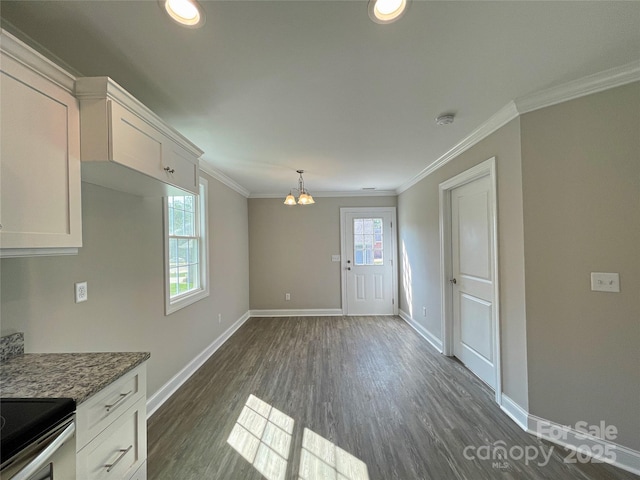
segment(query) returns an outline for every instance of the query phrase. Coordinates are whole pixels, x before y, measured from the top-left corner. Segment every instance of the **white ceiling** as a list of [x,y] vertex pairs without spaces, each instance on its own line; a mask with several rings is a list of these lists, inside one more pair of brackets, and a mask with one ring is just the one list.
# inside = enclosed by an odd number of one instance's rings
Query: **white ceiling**
[[[1,16],[83,76],[108,75],[205,151],[203,160],[255,195],[286,194],[297,182],[296,169],[305,169],[305,182],[311,193],[360,191],[368,187],[391,191],[408,182],[514,98],[640,59],[640,2],[413,1],[404,18],[390,25],[377,25],[368,18],[366,1],[201,1],[208,19],[201,29],[184,29],[167,18],[156,0],[130,1],[91,1],[2,1]],[[450,111],[457,115],[454,125],[436,127],[434,117]]]

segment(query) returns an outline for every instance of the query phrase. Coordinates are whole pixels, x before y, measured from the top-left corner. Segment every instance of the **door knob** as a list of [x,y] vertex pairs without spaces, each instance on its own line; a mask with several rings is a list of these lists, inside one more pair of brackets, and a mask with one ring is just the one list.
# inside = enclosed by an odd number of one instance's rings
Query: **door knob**
[[457,282],[456,278],[452,278],[454,279],[450,279],[449,282],[453,285],[457,284]]

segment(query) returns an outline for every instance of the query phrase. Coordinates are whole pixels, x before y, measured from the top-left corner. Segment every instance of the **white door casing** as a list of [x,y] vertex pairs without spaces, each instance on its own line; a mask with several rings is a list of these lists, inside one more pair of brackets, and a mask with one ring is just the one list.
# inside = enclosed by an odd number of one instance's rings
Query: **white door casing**
[[494,389],[496,402],[501,402],[500,328],[499,322],[497,224],[495,158],[492,158],[440,184],[441,281],[442,285],[443,354],[456,356],[481,379]]
[[342,307],[344,315],[397,315],[397,279],[395,226],[396,222],[396,207],[362,207],[360,208],[341,208],[341,256],[342,278]]

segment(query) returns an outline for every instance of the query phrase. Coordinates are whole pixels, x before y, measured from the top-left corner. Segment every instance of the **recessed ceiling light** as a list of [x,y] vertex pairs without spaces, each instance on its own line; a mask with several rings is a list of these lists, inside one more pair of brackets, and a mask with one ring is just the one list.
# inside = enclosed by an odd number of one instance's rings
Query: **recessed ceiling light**
[[370,18],[375,22],[381,24],[385,24],[393,22],[399,19],[405,11],[407,6],[407,0],[369,0],[368,9]]
[[205,16],[203,11],[195,0],[160,0],[160,1],[168,15],[176,22],[186,27],[195,28],[201,27],[205,21]]

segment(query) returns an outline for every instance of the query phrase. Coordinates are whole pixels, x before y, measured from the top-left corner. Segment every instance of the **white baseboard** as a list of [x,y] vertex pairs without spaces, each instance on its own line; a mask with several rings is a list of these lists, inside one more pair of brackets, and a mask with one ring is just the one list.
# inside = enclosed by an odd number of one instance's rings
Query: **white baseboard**
[[[597,461],[608,463],[640,476],[640,452],[631,449],[607,440],[581,432],[569,426],[561,425],[528,413],[528,432],[539,437],[589,457]],[[605,452],[605,456],[601,457],[602,452]],[[611,455],[615,457],[612,461]]]
[[[554,423],[531,414],[502,392],[501,396],[500,407],[516,424],[529,433],[562,446],[568,449],[590,457],[595,461],[600,461],[608,463],[640,476],[640,452],[631,449],[608,440],[604,440],[594,436],[583,433],[573,428]],[[442,352],[442,342],[416,321],[403,310],[399,310],[399,316],[413,328],[420,335],[440,352]],[[555,432],[551,435],[545,435],[544,432]],[[605,457],[600,456],[599,452],[605,452]]]
[[192,360],[157,391],[147,399],[147,418],[151,417],[164,402],[165,402],[210,358],[213,353],[231,337],[235,332],[239,328],[250,318],[250,314],[248,310],[247,312]]
[[529,415],[527,411],[509,397],[503,393],[501,395],[501,401],[500,408],[515,422],[520,426],[523,430],[528,431],[528,419]]
[[443,352],[443,348],[442,341],[435,336],[431,333],[404,311],[400,309],[399,312],[399,316],[407,323],[420,335],[426,340],[437,350],[441,353]]
[[342,309],[300,309],[296,310],[292,309],[274,309],[270,310],[250,310],[250,317],[279,317],[310,316],[343,316],[343,312]]
[[572,461],[584,461],[584,456],[603,463],[608,463],[640,476],[640,452],[631,449],[607,440],[579,431],[572,427],[558,424],[529,413],[506,395],[502,393],[501,409],[524,430],[531,434],[583,455],[582,459],[570,456],[568,459]]

